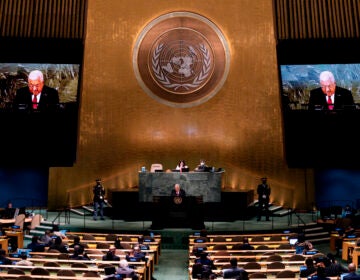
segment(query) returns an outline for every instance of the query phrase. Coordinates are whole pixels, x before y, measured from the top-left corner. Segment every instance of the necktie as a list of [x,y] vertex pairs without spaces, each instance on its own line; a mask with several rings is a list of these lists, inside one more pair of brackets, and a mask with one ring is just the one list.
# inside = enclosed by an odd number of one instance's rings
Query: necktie
[[330,96],[328,96],[327,105],[328,103],[328,108],[329,110],[333,110],[334,106],[333,104]]
[[37,98],[34,94],[34,96],[32,100],[33,106],[32,104],[33,108],[33,109],[37,109],[38,105]]

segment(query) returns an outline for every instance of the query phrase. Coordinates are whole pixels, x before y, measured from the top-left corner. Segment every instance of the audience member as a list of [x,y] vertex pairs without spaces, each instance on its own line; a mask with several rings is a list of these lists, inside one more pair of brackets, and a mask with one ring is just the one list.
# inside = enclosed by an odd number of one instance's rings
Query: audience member
[[360,275],[356,273],[356,267],[354,263],[350,263],[348,266],[349,273],[343,277],[343,280],[360,280]]
[[74,246],[74,250],[73,254],[69,256],[69,259],[78,260],[90,260],[90,259],[85,252],[83,247],[82,246],[77,244],[77,245]]
[[129,262],[137,261],[136,262],[142,261],[146,261],[146,254],[140,251],[142,250],[140,248],[137,244],[133,249],[129,251],[129,252],[126,256],[126,260]]
[[322,262],[321,262],[317,264],[316,274],[310,277],[310,280],[330,280],[330,278],[326,276],[325,267],[324,263]]
[[39,242],[39,237],[37,236],[33,236],[31,241],[32,242],[27,245],[27,248],[32,250],[34,252],[44,252],[45,250],[45,246],[44,244]]
[[340,274],[349,272],[347,271],[349,270],[337,262],[333,254],[330,253],[326,255],[328,260],[325,264],[325,270],[326,276],[332,277],[335,276],[340,276]]
[[123,259],[119,261],[119,266],[116,271],[116,274],[120,275],[123,278],[130,278],[133,280],[138,280],[139,278],[135,272],[135,270],[129,267],[128,262],[127,260]]
[[203,252],[197,256],[197,257],[194,262],[194,264],[192,268],[192,274],[193,278],[208,279],[213,274],[212,271],[215,267],[212,260],[209,258],[207,253]]
[[67,253],[69,252],[67,246],[64,244],[63,243],[62,238],[60,236],[56,236],[55,241],[54,239],[54,243],[49,246],[49,250],[53,249],[57,250],[62,253]]
[[316,273],[316,267],[314,266],[314,262],[312,258],[307,258],[305,261],[305,269],[300,269],[300,277],[303,278],[311,276]]
[[238,267],[237,259],[235,258],[231,258],[230,261],[230,266],[232,267],[222,270],[223,278],[227,279],[230,278],[240,277],[241,280],[247,280],[248,278],[248,273],[242,268]]
[[27,255],[23,253],[20,256],[21,260],[17,262],[16,261],[16,265],[23,266],[33,266],[33,263],[27,259]]
[[78,236],[74,236],[73,242],[70,246],[69,244],[69,248],[75,248],[76,244],[77,245],[83,248],[84,249],[85,249],[87,245],[84,244],[80,242],[80,237]]
[[103,261],[120,261],[120,257],[118,255],[117,257],[115,253],[116,251],[116,247],[113,245],[111,245],[109,249],[106,253],[102,258]]
[[6,265],[11,265],[12,263],[12,261],[8,258],[6,256],[6,251],[4,249],[0,249],[0,263]]
[[243,238],[243,243],[240,247],[239,250],[254,250],[254,248],[251,244],[250,246],[249,239],[246,237]]
[[50,246],[53,242],[52,234],[50,230],[46,230],[44,234],[44,235],[41,236],[39,240],[42,243],[46,246]]

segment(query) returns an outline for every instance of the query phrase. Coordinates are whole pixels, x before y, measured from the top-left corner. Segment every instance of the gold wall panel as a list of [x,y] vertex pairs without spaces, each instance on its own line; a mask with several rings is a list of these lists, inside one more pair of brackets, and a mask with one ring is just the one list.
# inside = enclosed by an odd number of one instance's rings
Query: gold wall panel
[[[62,207],[67,203],[78,205],[91,202],[91,187],[99,176],[107,190],[135,190],[138,183],[138,172],[143,165],[150,169],[151,163],[161,162],[166,170],[174,168],[180,159],[185,159],[190,168],[195,168],[202,157],[208,164],[226,169],[223,184],[223,189],[255,189],[261,176],[267,176],[272,188],[271,200],[291,207],[308,208],[314,200],[312,170],[288,169],[284,158],[282,124],[275,44],[272,0],[211,0],[183,1],[148,0],[117,1],[89,0],[88,4],[82,90],[78,153],[75,167],[51,168],[49,182],[49,209]],[[207,102],[190,108],[175,108],[159,103],[143,91],[137,81],[132,66],[133,51],[136,38],[146,24],[158,16],[174,11],[188,11],[200,14],[211,20],[222,30],[230,46],[231,60],[228,76],[221,90]]]

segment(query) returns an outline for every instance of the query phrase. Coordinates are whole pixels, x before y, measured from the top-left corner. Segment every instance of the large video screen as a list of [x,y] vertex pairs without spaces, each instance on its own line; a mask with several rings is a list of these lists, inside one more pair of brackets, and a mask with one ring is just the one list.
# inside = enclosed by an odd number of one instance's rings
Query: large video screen
[[[283,105],[289,107],[284,109],[299,110],[309,109],[310,92],[315,89],[321,87],[319,79],[320,75],[323,71],[330,71],[333,75],[336,82],[336,86],[349,90],[352,94],[355,105],[360,103],[360,64],[356,63],[351,64],[315,64],[293,65],[280,65],[280,75]],[[356,105],[355,108],[359,108]]]
[[1,152],[0,167],[33,167],[72,166],[76,160],[76,152],[78,137],[79,108],[83,51],[83,44],[82,40],[60,39],[0,38],[0,115],[1,129],[0,146]]
[[14,108],[13,104],[16,97],[16,94],[19,89],[28,87],[28,76],[31,71],[37,70],[42,72],[44,77],[44,84],[48,87],[55,89],[58,93],[59,99],[59,103],[77,102],[78,94],[80,68],[80,64],[60,64],[38,63],[0,63],[0,108]]
[[[321,39],[317,40],[290,40],[278,41],[277,50],[279,81],[279,95],[281,99],[282,108],[284,139],[284,150],[287,163],[289,167],[300,168],[360,168],[360,161],[356,160],[360,157],[360,150],[356,148],[360,142],[360,138],[357,127],[360,120],[360,54],[359,50],[360,40]],[[327,78],[330,72],[334,79],[322,79],[325,72]]]

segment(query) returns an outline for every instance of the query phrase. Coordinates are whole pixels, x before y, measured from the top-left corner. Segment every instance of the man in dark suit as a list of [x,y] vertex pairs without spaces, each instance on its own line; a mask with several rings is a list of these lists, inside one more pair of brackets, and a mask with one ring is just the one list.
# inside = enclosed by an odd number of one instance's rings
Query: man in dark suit
[[104,213],[103,213],[105,198],[105,189],[102,185],[101,183],[101,179],[96,179],[96,184],[93,188],[93,195],[94,193],[93,201],[94,205],[93,220],[97,221],[98,210],[99,210],[101,218],[101,220],[104,220]]
[[37,111],[55,108],[59,102],[59,98],[57,90],[53,88],[44,85],[44,77],[42,72],[38,70],[34,70],[29,73],[28,80],[28,86],[26,87],[20,88],[17,92],[15,97],[14,102],[17,106],[22,105],[26,105],[28,109]]
[[312,90],[310,93],[309,105],[309,109],[313,110],[317,109],[326,110],[334,110],[338,109],[351,108],[354,106],[354,102],[352,94],[350,90],[336,86],[336,82],[333,73],[329,71],[324,71],[320,73],[320,87]]
[[356,267],[354,263],[350,263],[348,266],[349,273],[342,278],[345,280],[360,280],[360,274],[359,276],[356,272]]
[[185,197],[186,195],[186,194],[185,190],[181,189],[180,184],[176,184],[175,183],[174,188],[171,192],[171,196],[174,197]]
[[267,179],[268,178],[265,177],[261,178],[262,183],[258,185],[257,189],[258,199],[258,214],[257,221],[260,221],[263,209],[265,211],[266,219],[266,221],[269,221],[269,198],[271,191],[271,190],[268,184],[267,183]]

